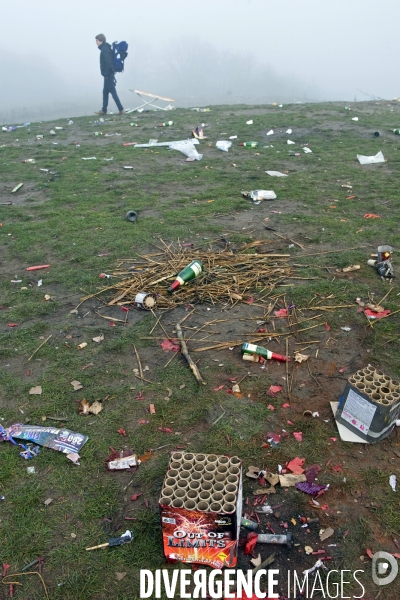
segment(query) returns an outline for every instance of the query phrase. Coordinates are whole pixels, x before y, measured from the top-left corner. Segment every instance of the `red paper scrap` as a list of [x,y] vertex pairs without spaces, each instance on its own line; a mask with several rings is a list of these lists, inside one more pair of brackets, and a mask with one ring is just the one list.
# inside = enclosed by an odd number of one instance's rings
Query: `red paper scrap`
[[280,317],[278,318],[283,318],[288,316],[287,311],[288,310],[284,308],[279,310],[274,311],[275,316]]
[[139,419],[138,422],[138,424],[142,425],[143,424],[147,424],[150,422],[147,420],[143,419]]
[[293,435],[298,442],[301,442],[302,440],[302,434],[303,436],[302,432],[293,432]]
[[169,428],[163,428],[159,427],[158,430],[166,433],[173,433],[173,431]]
[[109,324],[110,327],[115,327],[115,324],[112,320]]
[[339,473],[343,471],[342,464],[337,464],[339,465],[333,465],[331,468],[333,472]]
[[34,266],[26,268],[27,271],[33,271],[48,268],[51,266],[48,264],[44,265]]
[[367,556],[372,559],[373,559],[373,554],[371,550],[369,549],[367,549],[366,552]]
[[286,467],[293,473],[296,474],[303,474],[305,470],[301,467],[305,464],[305,459],[303,458],[296,457],[287,463]]
[[330,325],[326,322],[325,325],[325,329],[328,331],[332,330],[331,329]]
[[150,404],[149,406],[150,414],[155,414],[156,412],[154,404]]
[[126,433],[124,429],[122,428],[121,428],[117,430],[117,434],[118,433],[126,437]]
[[282,406],[282,408],[290,408],[290,404],[288,403],[284,403]]
[[137,493],[133,494],[130,498],[131,501],[135,501],[144,494],[142,493]]
[[364,218],[368,219],[371,218],[381,218],[380,216],[373,213],[368,213],[364,215]]
[[8,327],[16,327],[19,325],[16,323],[8,323]]
[[282,390],[282,386],[277,386],[271,385],[269,389],[267,391],[267,396],[276,397],[274,396]]
[[338,441],[337,440],[337,438],[335,437],[331,437],[330,440],[334,442]]
[[278,434],[271,432],[267,432],[266,436],[264,436],[268,439],[272,439],[273,442],[278,443],[280,442],[281,438],[280,434]]
[[275,407],[273,405],[269,404],[267,408],[270,410],[275,410]]
[[226,386],[222,385],[218,386],[220,387],[213,388],[214,391],[219,391],[221,390]]
[[[175,352],[179,351],[180,346],[177,344],[175,344],[171,341],[167,339],[165,339],[161,344],[162,349],[166,352],[170,352],[171,351]],[[178,340],[173,340],[176,341]]]
[[254,532],[250,532],[247,537],[244,549],[244,554],[248,555],[253,553],[255,545],[257,544],[258,534]]
[[379,312],[372,311],[371,309],[367,308],[364,311],[365,315],[370,319],[378,319],[382,318],[386,316],[391,312],[390,310],[386,310]]

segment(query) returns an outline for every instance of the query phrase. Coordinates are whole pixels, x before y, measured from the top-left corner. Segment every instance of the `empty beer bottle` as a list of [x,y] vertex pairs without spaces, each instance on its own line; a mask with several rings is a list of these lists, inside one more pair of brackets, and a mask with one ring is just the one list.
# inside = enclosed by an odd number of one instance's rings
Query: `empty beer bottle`
[[248,343],[243,343],[241,347],[242,359],[254,362],[260,362],[260,358],[264,360],[276,360],[286,362],[286,356],[280,355],[273,352],[267,349],[257,345]]
[[248,148],[258,148],[259,144],[258,142],[252,141],[247,141],[249,142],[244,142],[237,144],[240,146],[242,146]]
[[186,284],[189,281],[195,278],[200,275],[203,270],[203,265],[199,260],[193,261],[181,271],[180,271],[175,280],[168,289],[168,293],[172,293],[181,286]]
[[134,127],[138,127],[141,126],[137,123],[133,123],[135,122],[131,123],[130,122],[130,126]]
[[166,127],[171,126],[175,123],[172,121],[169,121],[165,122],[159,125],[159,127]]
[[393,133],[397,135],[400,135],[400,129],[398,128],[394,129],[393,128]]

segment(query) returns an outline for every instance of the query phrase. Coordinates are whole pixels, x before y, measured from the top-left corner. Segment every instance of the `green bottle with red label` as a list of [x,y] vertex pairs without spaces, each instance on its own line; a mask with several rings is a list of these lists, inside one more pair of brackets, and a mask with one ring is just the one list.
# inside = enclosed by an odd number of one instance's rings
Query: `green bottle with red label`
[[241,347],[242,359],[253,362],[262,362],[266,360],[275,360],[283,362],[286,362],[286,356],[277,354],[263,347],[253,344],[247,343],[243,343]]
[[194,260],[187,266],[181,271],[177,275],[175,280],[168,289],[168,293],[172,293],[180,287],[184,285],[191,280],[199,276],[203,272],[204,268],[202,263],[198,260]]

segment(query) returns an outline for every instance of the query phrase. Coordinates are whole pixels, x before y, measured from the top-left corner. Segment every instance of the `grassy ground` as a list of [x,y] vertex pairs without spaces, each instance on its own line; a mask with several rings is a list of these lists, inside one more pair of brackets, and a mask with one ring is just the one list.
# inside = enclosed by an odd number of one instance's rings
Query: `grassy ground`
[[[26,463],[13,445],[4,443],[0,448],[1,540],[0,558],[15,572],[39,556],[45,557],[44,577],[52,600],[138,599],[138,569],[164,567],[157,502],[170,450],[179,444],[191,451],[236,454],[248,465],[265,465],[271,472],[297,454],[324,466],[321,479],[332,487],[324,498],[331,508],[322,516],[299,492],[277,493],[276,504],[286,500],[285,518],[321,515],[321,524],[335,527],[332,569],[364,569],[369,598],[380,590],[372,585],[369,562],[359,562],[366,549],[397,551],[392,539],[400,534],[399,501],[388,485],[389,474],[397,473],[397,434],[373,448],[330,441],[337,433],[334,423],[302,418],[303,409],[316,405],[325,419],[330,415],[329,401],[337,399],[348,375],[368,362],[399,379],[398,314],[370,327],[357,308],[327,313],[331,333],[324,331],[326,345],[318,357],[312,356],[311,371],[322,387],[317,386],[305,367],[299,374],[289,418],[282,406],[286,398],[272,399],[276,409],[272,414],[265,392],[271,383],[282,382],[283,367],[253,372],[242,384],[243,398],[215,392],[213,388],[247,372],[236,352],[211,353],[199,359],[207,385],[199,388],[185,362],[175,359],[164,369],[169,357],[149,337],[155,323],[153,315],[130,311],[129,325],[112,327],[95,313],[102,302],[93,298],[71,313],[82,297],[95,292],[103,282],[98,273],[112,273],[119,261],[157,250],[161,242],[184,241],[203,247],[225,233],[234,244],[261,239],[273,241],[272,249],[287,252],[313,281],[299,281],[287,290],[287,301],[303,308],[322,297],[336,305],[354,303],[356,297],[381,299],[390,289],[365,262],[382,242],[398,247],[400,139],[388,131],[399,126],[400,106],[384,102],[352,105],[352,113],[339,103],[315,105],[213,107],[209,114],[180,109],[170,114],[149,113],[112,119],[96,126],[90,118],[36,124],[0,136],[1,201],[14,204],[0,207],[2,262],[0,326],[1,425],[19,422],[43,424],[43,415],[63,417],[66,427],[89,436],[78,468],[59,453],[43,449],[37,458]],[[204,155],[200,162],[186,163],[182,154],[164,148],[137,149],[122,142],[183,139],[204,119],[208,138],[199,148]],[[110,448],[133,448],[141,457],[154,450],[136,473],[109,474],[103,466]],[[316,561],[300,552],[305,542],[298,527],[289,524],[301,545],[290,553],[282,551],[279,565],[308,568]],[[277,449],[263,448],[265,432],[284,427],[289,431],[304,431],[301,446],[290,436]],[[84,549],[121,533],[131,527],[135,537],[132,545],[89,553]],[[76,399],[101,400],[108,396],[100,415],[85,418],[78,414]],[[241,190],[274,189],[279,199],[254,205],[241,197]],[[42,589],[32,575],[15,597],[44,598]],[[154,384],[147,384],[135,378],[135,345]],[[374,155],[382,149],[387,163],[360,167],[355,154]],[[162,321],[170,333],[183,311],[165,312]],[[384,307],[398,311],[398,286],[395,282]],[[216,150],[215,141],[237,135],[228,154]],[[363,269],[343,277],[334,270],[357,262]],[[204,317],[218,318],[222,307],[198,308]],[[274,236],[263,224],[303,245],[306,250]],[[258,150],[239,148],[237,141],[259,140]],[[288,171],[288,178],[269,178],[264,170]],[[130,208],[140,213],[136,225],[123,218]],[[399,598],[396,583],[384,590],[385,598]],[[52,264],[47,271],[26,272],[26,266]],[[328,463],[343,463],[344,475],[331,472]],[[83,385],[83,392],[73,392],[70,382],[77,378]],[[117,307],[106,314],[122,319],[126,316]],[[28,395],[30,388],[41,384],[41,396]],[[160,129],[157,124],[170,117],[174,126]],[[50,334],[51,338],[29,362],[28,358]],[[315,340],[315,330],[301,336],[299,341]],[[93,344],[92,337],[104,333],[103,344]],[[318,549],[318,527],[309,535]],[[52,138],[48,131],[55,126],[65,127]],[[156,415],[148,415],[148,403],[155,403]],[[144,493],[135,503],[129,499],[134,492]],[[348,337],[339,327],[346,325],[353,327]],[[245,496],[256,486],[245,481]],[[121,136],[94,136],[97,130]],[[304,155],[302,147],[309,143],[313,153]],[[25,184],[16,194],[10,191],[21,181]],[[80,352],[75,347],[85,340],[89,345]],[[0,597],[8,598],[6,585],[1,587]],[[121,427],[127,431],[126,439],[116,432]],[[159,430],[172,427],[173,437]],[[116,572],[128,573],[117,583]],[[35,466],[35,474],[27,474],[27,466]],[[34,164],[20,162],[28,158],[36,159]],[[381,217],[364,219],[369,212]],[[293,148],[301,156],[289,156]]]

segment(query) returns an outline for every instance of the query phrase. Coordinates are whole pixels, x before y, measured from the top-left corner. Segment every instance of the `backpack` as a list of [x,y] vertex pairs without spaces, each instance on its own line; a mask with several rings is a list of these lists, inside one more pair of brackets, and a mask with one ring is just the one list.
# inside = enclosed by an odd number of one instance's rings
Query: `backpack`
[[128,55],[127,51],[128,47],[128,44],[125,40],[120,42],[114,42],[112,45],[113,56],[114,70],[116,72],[124,72],[124,61]]

